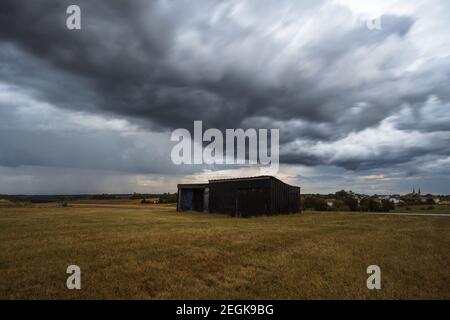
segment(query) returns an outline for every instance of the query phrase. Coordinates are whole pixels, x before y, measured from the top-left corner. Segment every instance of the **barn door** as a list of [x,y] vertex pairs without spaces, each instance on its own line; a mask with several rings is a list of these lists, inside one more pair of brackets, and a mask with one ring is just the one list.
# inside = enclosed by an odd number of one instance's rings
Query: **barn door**
[[180,205],[182,211],[187,210],[192,210],[193,208],[193,197],[194,195],[192,190],[182,190],[181,194],[181,198]]

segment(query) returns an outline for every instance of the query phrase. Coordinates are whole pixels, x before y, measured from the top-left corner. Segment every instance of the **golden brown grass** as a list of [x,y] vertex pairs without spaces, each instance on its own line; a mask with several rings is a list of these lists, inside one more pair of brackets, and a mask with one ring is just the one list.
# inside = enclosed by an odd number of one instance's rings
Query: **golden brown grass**
[[[147,209],[56,207],[0,208],[0,298],[12,299],[35,298],[42,299],[69,298],[118,299],[348,299],[450,298],[450,217],[439,217],[372,216],[364,214],[303,213],[298,215],[237,219],[225,216],[196,213],[176,213],[172,206],[152,206]],[[366,267],[372,264],[380,265],[382,272],[382,290],[371,291],[366,288]],[[66,267],[71,264],[80,265],[82,273],[82,289],[73,291],[66,289]]]
[[424,204],[420,205],[406,205],[401,207],[397,206],[395,210],[392,211],[394,212],[411,213],[423,213],[444,214],[450,214],[450,205],[446,204],[439,204],[429,205]]
[[141,205],[141,200],[143,199],[84,199],[80,200],[69,200],[70,204],[96,204],[115,205]]
[[29,206],[32,204],[28,201],[21,201],[15,200],[17,201],[13,201],[6,199],[0,199],[0,208],[5,207],[14,207],[25,206]]

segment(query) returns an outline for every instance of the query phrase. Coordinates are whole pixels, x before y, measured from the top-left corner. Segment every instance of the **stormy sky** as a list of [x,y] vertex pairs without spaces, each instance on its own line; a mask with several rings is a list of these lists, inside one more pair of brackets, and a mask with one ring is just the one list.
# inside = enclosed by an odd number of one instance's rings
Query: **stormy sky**
[[[176,128],[192,129],[194,120],[202,120],[204,128],[272,128],[280,130],[280,179],[301,186],[304,193],[326,193],[344,189],[367,193],[403,193],[419,187],[426,193],[450,194],[450,22],[450,2],[446,0],[360,1],[356,0],[250,1],[155,1],[1,0],[0,5],[0,193],[44,194],[157,192],[175,191],[177,182],[205,181],[211,178],[258,175],[259,169],[251,167],[177,166],[172,164],[170,134]],[[66,8],[75,3],[81,8],[81,30],[68,30]],[[373,28],[375,20],[381,28]]]

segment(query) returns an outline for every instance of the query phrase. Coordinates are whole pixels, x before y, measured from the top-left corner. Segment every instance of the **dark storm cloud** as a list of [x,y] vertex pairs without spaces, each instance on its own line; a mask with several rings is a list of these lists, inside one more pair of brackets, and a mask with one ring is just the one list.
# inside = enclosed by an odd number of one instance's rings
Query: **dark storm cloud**
[[[72,114],[68,112],[62,113],[46,105],[23,99],[16,101],[17,105],[3,104],[2,88],[0,92],[0,166],[15,167],[25,166],[77,168],[110,171],[118,171],[128,173],[158,173],[165,174],[173,172],[191,172],[188,167],[177,167],[167,160],[170,156],[170,144],[159,144],[163,140],[168,141],[168,133],[149,133],[142,131],[136,131],[126,127],[124,123],[104,122],[84,114]],[[30,107],[30,103],[35,105]]]
[[[281,161],[288,163],[314,165],[321,164],[336,165],[354,170],[381,167],[402,163],[430,152],[445,156],[450,154],[448,144],[399,148],[394,140],[387,149],[376,154],[331,157],[332,151],[322,152],[320,148],[310,151],[308,147],[318,143],[331,144],[346,138],[350,133],[378,127],[386,118],[399,116],[406,106],[412,110],[408,118],[398,118],[394,127],[404,130],[420,130],[424,132],[449,131],[448,124],[420,112],[432,95],[437,95],[441,104],[448,107],[449,98],[450,62],[441,59],[412,71],[406,71],[407,65],[416,59],[415,49],[406,38],[415,24],[414,17],[387,15],[381,17],[382,30],[370,30],[362,23],[346,23],[352,18],[349,10],[340,6],[332,7],[345,23],[328,19],[327,10],[311,32],[303,34],[302,21],[318,10],[322,10],[323,1],[258,1],[245,3],[248,7],[241,18],[235,11],[236,1],[213,1],[200,4],[192,1],[38,1],[5,1],[0,2],[0,73],[3,81],[25,88],[38,99],[66,109],[121,116],[141,126],[163,131],[181,127],[191,129],[193,120],[203,120],[205,127],[230,128],[244,127],[267,128],[280,128],[282,147]],[[36,153],[19,148],[0,157],[1,165],[57,165],[77,158],[70,150],[60,149],[58,153],[68,158],[36,157]],[[66,9],[69,4],[79,4],[82,10],[82,31],[68,31],[65,25]],[[111,169],[144,171],[149,169],[136,164],[112,160]],[[97,151],[99,158],[115,151],[108,147],[108,137],[100,138],[105,148]],[[64,138],[57,141],[36,135],[35,139],[50,141],[55,145],[63,144]],[[307,141],[307,147],[289,149],[298,140]],[[33,137],[21,132],[16,136],[32,141]],[[92,163],[79,161],[81,167],[95,167]],[[422,138],[431,142],[435,136]],[[90,139],[78,137],[81,143]],[[287,37],[283,30],[289,30]]]
[[[65,28],[65,9],[72,1],[46,1],[31,5],[22,1],[2,2],[1,34],[4,40],[13,42],[34,55],[49,62],[57,69],[85,78],[96,90],[102,101],[97,101],[93,106],[128,116],[144,117],[155,124],[170,128],[185,127],[195,119],[202,119],[209,125],[222,128],[239,126],[242,121],[250,116],[264,115],[274,119],[302,118],[311,121],[334,122],[338,109],[348,108],[338,103],[349,103],[340,97],[344,94],[339,87],[332,87],[325,90],[317,86],[316,78],[301,77],[296,70],[282,69],[281,83],[262,82],[253,66],[247,71],[227,66],[217,78],[191,76],[178,72],[167,57],[177,44],[176,37],[188,28],[200,33],[207,46],[213,46],[211,55],[205,63],[204,70],[188,70],[193,73],[213,73],[213,64],[228,63],[220,60],[230,57],[221,55],[220,50],[224,47],[236,44],[235,58],[239,59],[239,42],[254,37],[255,47],[268,40],[255,28],[242,28],[231,22],[224,26],[209,23],[205,20],[191,21],[181,9],[186,9],[185,3],[167,5],[171,7],[166,12],[160,2],[134,1],[126,3],[119,1],[98,2],[76,1],[82,7],[83,29],[74,33]],[[336,35],[331,34],[318,39],[304,49],[307,55],[316,55],[321,61],[322,68],[329,66],[340,56],[357,47],[377,43],[393,34],[404,35],[412,24],[411,18],[385,17],[386,25],[381,32],[370,32],[362,25]],[[262,48],[252,48],[253,54],[258,54],[259,49],[267,51],[266,56],[256,58],[268,66],[281,48],[269,42]],[[56,86],[48,92],[50,100],[61,95],[61,86]],[[189,60],[189,53],[180,52],[176,58],[183,64],[183,58]],[[70,100],[65,106],[75,108],[80,108]],[[265,72],[272,72],[270,67]],[[55,71],[46,69],[50,73]]]

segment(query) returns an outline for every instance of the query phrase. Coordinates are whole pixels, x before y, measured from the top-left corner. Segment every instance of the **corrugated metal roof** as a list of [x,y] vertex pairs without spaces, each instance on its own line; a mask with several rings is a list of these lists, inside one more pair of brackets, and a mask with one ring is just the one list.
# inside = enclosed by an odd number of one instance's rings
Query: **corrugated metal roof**
[[195,184],[178,184],[177,187],[180,188],[193,188],[191,189],[198,188],[204,188],[208,186],[208,183],[199,183]]
[[247,177],[237,178],[219,179],[209,180],[210,183],[232,182],[237,181],[251,181],[260,180],[273,179],[278,181],[286,185],[293,187],[297,187],[298,186],[293,186],[284,182],[281,180],[273,176],[265,175],[260,175],[262,176]]
[[[263,175],[259,176],[234,178],[215,179],[209,180],[209,183],[219,183],[226,182],[247,181],[254,181],[259,180],[274,179],[282,183],[287,185],[292,186],[288,184],[273,176]],[[196,184],[178,184],[178,188],[204,188],[208,186],[208,183],[200,183]]]
[[240,181],[257,180],[261,180],[274,178],[275,180],[276,178],[272,176],[262,175],[264,176],[245,177],[237,178],[231,178],[217,179],[209,180],[210,184],[212,182],[221,182],[236,181]]

